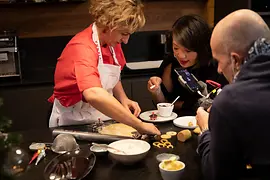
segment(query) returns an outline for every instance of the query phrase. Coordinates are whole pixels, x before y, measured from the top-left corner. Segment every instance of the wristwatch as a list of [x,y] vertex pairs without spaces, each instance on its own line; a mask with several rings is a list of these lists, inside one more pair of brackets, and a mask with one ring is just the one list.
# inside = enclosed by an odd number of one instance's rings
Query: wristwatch
[[209,128],[208,127],[201,129],[201,131],[199,135],[200,137],[204,132],[209,131]]

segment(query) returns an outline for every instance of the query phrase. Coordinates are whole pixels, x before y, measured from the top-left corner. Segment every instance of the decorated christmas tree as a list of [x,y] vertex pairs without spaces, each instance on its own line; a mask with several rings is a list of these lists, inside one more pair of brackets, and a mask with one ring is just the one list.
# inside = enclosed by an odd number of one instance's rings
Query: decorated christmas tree
[[5,158],[7,154],[7,153],[12,146],[16,144],[20,141],[20,137],[18,134],[12,133],[8,133],[6,132],[11,125],[12,123],[12,121],[6,117],[2,115],[3,113],[1,108],[3,104],[3,101],[0,97],[0,179],[3,180],[1,179],[8,180],[13,178],[5,172],[3,168],[3,164],[5,163]]

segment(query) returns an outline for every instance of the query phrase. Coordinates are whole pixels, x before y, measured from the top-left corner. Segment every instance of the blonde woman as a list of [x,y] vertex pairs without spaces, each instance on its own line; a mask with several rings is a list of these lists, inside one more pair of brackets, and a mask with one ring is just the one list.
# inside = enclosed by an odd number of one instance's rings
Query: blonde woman
[[[123,89],[120,79],[120,73],[126,62],[123,52],[121,48],[121,43],[127,43],[131,34],[145,24],[145,18],[143,12],[143,6],[139,0],[92,0],[89,12],[95,21],[90,26],[73,37],[66,46],[58,60],[55,72],[55,84],[53,96],[48,100],[53,103],[53,107],[49,123],[50,127],[81,124],[87,124],[99,120],[106,120],[113,119],[117,121],[133,127],[142,133],[155,134],[160,134],[159,130],[152,124],[148,123],[144,123],[137,118],[141,110],[137,102],[130,100],[126,95]],[[133,115],[130,110],[134,111]]]

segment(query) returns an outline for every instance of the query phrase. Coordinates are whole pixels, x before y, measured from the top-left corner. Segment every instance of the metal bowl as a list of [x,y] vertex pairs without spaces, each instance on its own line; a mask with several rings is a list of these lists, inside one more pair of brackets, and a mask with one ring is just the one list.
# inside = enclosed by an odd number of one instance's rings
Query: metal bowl
[[51,148],[52,151],[59,154],[63,154],[67,152],[78,150],[79,150],[79,146],[76,141],[76,140],[72,135],[66,134],[59,134],[54,140],[52,145]]
[[94,166],[96,161],[96,156],[89,149],[89,147],[83,149],[70,152],[67,152],[63,154],[61,154],[56,157],[49,162],[44,171],[44,178],[47,180],[62,180],[73,179],[80,180],[84,178],[84,177],[88,175]]

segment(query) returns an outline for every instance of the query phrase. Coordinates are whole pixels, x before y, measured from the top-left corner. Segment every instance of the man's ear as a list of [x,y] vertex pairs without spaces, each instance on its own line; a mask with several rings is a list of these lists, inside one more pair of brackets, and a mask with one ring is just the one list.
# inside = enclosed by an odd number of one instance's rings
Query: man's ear
[[241,66],[243,63],[243,58],[241,58],[241,57],[238,53],[232,52],[231,53],[232,60],[233,59],[235,60],[231,63],[234,63],[234,66],[237,71],[239,71]]

